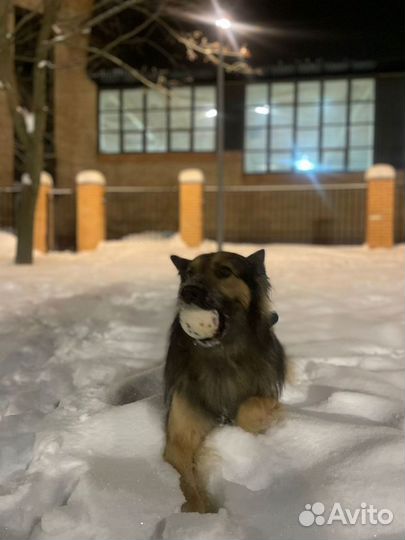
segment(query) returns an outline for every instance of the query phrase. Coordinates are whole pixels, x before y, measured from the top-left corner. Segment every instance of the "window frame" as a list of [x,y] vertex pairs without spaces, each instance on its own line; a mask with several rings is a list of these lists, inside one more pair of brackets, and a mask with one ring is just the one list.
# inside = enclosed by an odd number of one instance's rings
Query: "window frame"
[[[244,135],[243,140],[243,171],[245,175],[296,174],[307,174],[312,172],[337,174],[364,171],[364,168],[356,168],[350,165],[350,152],[358,150],[369,151],[374,157],[375,147],[376,89],[376,77],[372,75],[364,75],[360,76],[351,76],[321,77],[306,79],[296,77],[281,80],[259,81],[245,84],[245,96],[243,122]],[[266,122],[264,126],[248,126],[247,121],[247,112],[249,108],[253,109],[256,105],[247,103],[247,89],[249,85],[265,84],[267,88],[267,104],[270,108],[270,114],[266,115]],[[344,105],[346,109],[344,122],[337,122],[325,121],[324,117],[325,101],[325,83],[333,81],[345,81],[347,85],[346,99],[333,101],[333,105]],[[294,165],[299,158],[297,145],[298,133],[306,130],[316,130],[318,142],[315,150],[318,156],[316,169],[309,171],[301,171]],[[298,106],[309,106],[316,103],[318,110],[317,126],[298,126]],[[278,83],[293,84],[293,99],[289,102],[273,104],[271,100],[273,85]],[[319,102],[304,102],[299,103],[298,94],[299,83],[319,83]],[[323,142],[325,128],[341,126],[344,130],[344,146],[324,147]],[[271,143],[272,131],[276,129],[292,129],[292,144],[291,149],[274,148]],[[364,100],[352,99],[353,81],[369,80],[373,80],[373,97]],[[366,145],[358,145],[351,143],[351,127],[372,127],[372,141]],[[274,124],[271,120],[271,110],[273,106],[280,107],[293,107],[292,118],[288,123]],[[246,142],[249,138],[248,134],[264,128],[267,132],[265,149],[259,150],[247,147]],[[358,104],[370,104],[372,108],[372,119],[363,121],[359,120],[353,121],[351,117],[352,106]],[[252,171],[247,169],[246,163],[248,154],[265,155],[265,171]],[[322,164],[323,158],[326,152],[343,152],[343,164],[342,168],[330,167]],[[291,162],[290,168],[272,168],[271,154],[286,155]],[[312,146],[308,151],[313,152]],[[304,157],[305,151],[300,152]]]
[[[196,101],[196,93],[198,88],[212,88],[214,97],[213,108],[217,109],[217,94],[215,84],[201,84],[172,86],[169,90],[177,88],[190,88],[191,92],[190,107],[172,107],[169,95],[164,96],[164,108],[148,109],[147,98],[147,92],[153,90],[138,85],[112,86],[98,86],[97,97],[97,153],[101,156],[117,156],[147,154],[186,153],[215,153],[217,149],[217,116],[213,117],[213,125],[208,127],[196,127],[195,122],[195,115],[200,110],[204,110],[204,106],[197,106]],[[148,125],[148,113],[150,111],[165,111],[166,124],[164,128],[153,130],[165,133],[166,146],[164,150],[147,150],[147,134],[150,129]],[[108,113],[108,109],[101,109],[101,96],[103,91],[118,91],[118,109],[111,110],[119,115],[117,129],[101,129],[101,117],[103,112]],[[123,94],[125,90],[138,89],[142,90],[142,109],[136,108],[126,109],[124,105]],[[142,113],[143,130],[124,129],[124,116],[125,112],[133,112]],[[101,149],[101,137],[103,133],[118,134],[119,151],[108,152]],[[190,126],[186,128],[172,127],[171,116],[171,111],[188,111],[190,115]],[[125,150],[124,139],[126,133],[140,133],[142,138],[141,150]],[[196,133],[204,133],[204,132],[212,134],[214,142],[212,149],[196,149]],[[172,149],[172,135],[177,132],[188,133],[189,149]]]

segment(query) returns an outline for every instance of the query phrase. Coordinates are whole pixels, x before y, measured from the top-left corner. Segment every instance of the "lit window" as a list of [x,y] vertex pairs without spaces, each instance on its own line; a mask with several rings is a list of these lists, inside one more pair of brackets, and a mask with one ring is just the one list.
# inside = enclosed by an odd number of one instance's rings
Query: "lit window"
[[184,151],[211,152],[216,149],[216,120],[217,112],[215,86],[185,86],[173,88],[167,93],[143,88],[113,89],[102,89],[99,93],[99,151],[104,154],[170,152]]
[[357,78],[320,81],[309,81],[248,84],[246,88],[244,164],[246,173],[261,173],[283,171],[291,171],[306,172],[314,170],[323,171],[364,170],[372,164],[374,145],[374,106],[375,80],[370,78]]

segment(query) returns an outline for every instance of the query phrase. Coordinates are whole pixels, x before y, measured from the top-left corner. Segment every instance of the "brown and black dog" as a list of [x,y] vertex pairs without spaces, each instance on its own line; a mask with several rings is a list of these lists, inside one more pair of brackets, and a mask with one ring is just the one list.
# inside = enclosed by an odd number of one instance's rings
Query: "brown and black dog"
[[278,316],[270,310],[270,285],[264,266],[264,250],[260,250],[247,257],[232,253],[222,252],[200,255],[192,261],[172,255],[171,260],[177,268],[181,279],[178,298],[180,302],[194,304],[204,309],[215,309],[219,314],[220,325],[217,334],[213,339],[197,340],[183,332],[177,313],[172,325],[165,369],[165,395],[168,408],[164,457],[180,474],[180,484],[186,500],[182,511],[208,512],[217,509],[205,490],[199,469],[199,452],[206,436],[214,427],[223,424],[235,424],[252,433],[260,433],[268,428],[275,416],[286,373],[286,359],[283,348],[273,331],[272,327]]

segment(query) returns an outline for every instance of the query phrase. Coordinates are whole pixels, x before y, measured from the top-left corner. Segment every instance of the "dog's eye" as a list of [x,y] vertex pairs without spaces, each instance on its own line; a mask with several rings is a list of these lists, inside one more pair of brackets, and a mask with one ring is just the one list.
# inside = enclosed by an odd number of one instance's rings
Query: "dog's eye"
[[217,267],[216,270],[216,274],[218,278],[225,278],[229,277],[233,273],[231,269],[229,267],[221,265],[222,266]]

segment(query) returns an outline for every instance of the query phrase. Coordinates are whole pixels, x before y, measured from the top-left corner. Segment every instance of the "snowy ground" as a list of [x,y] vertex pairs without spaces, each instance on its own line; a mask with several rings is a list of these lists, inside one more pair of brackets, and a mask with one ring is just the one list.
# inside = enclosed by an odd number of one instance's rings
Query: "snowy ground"
[[[11,264],[13,238],[1,233],[0,237],[0,539],[86,540],[153,539],[279,539],[332,538],[337,539],[404,538],[403,404],[404,386],[404,246],[388,251],[354,247],[267,246],[267,267],[274,286],[273,299],[280,316],[277,331],[295,365],[295,383],[285,391],[286,419],[258,438],[235,427],[221,427],[207,441],[217,454],[210,484],[224,506],[218,515],[180,514],[182,499],[176,472],[161,460],[163,439],[160,370],[177,288],[177,275],[168,258],[170,252],[190,257],[198,252],[184,248],[179,240],[145,236],[104,244],[95,254],[54,254],[38,257],[34,268],[16,267]],[[345,524],[340,521],[304,527],[297,519],[305,504],[324,503],[326,520],[335,502],[354,513],[363,503],[394,512],[393,522],[385,525],[368,523]],[[139,401],[122,406],[114,405],[123,380],[130,378]],[[248,255],[255,247],[235,244],[228,249]],[[206,243],[201,251],[214,250],[214,245]],[[308,511],[301,519],[311,521]]]

